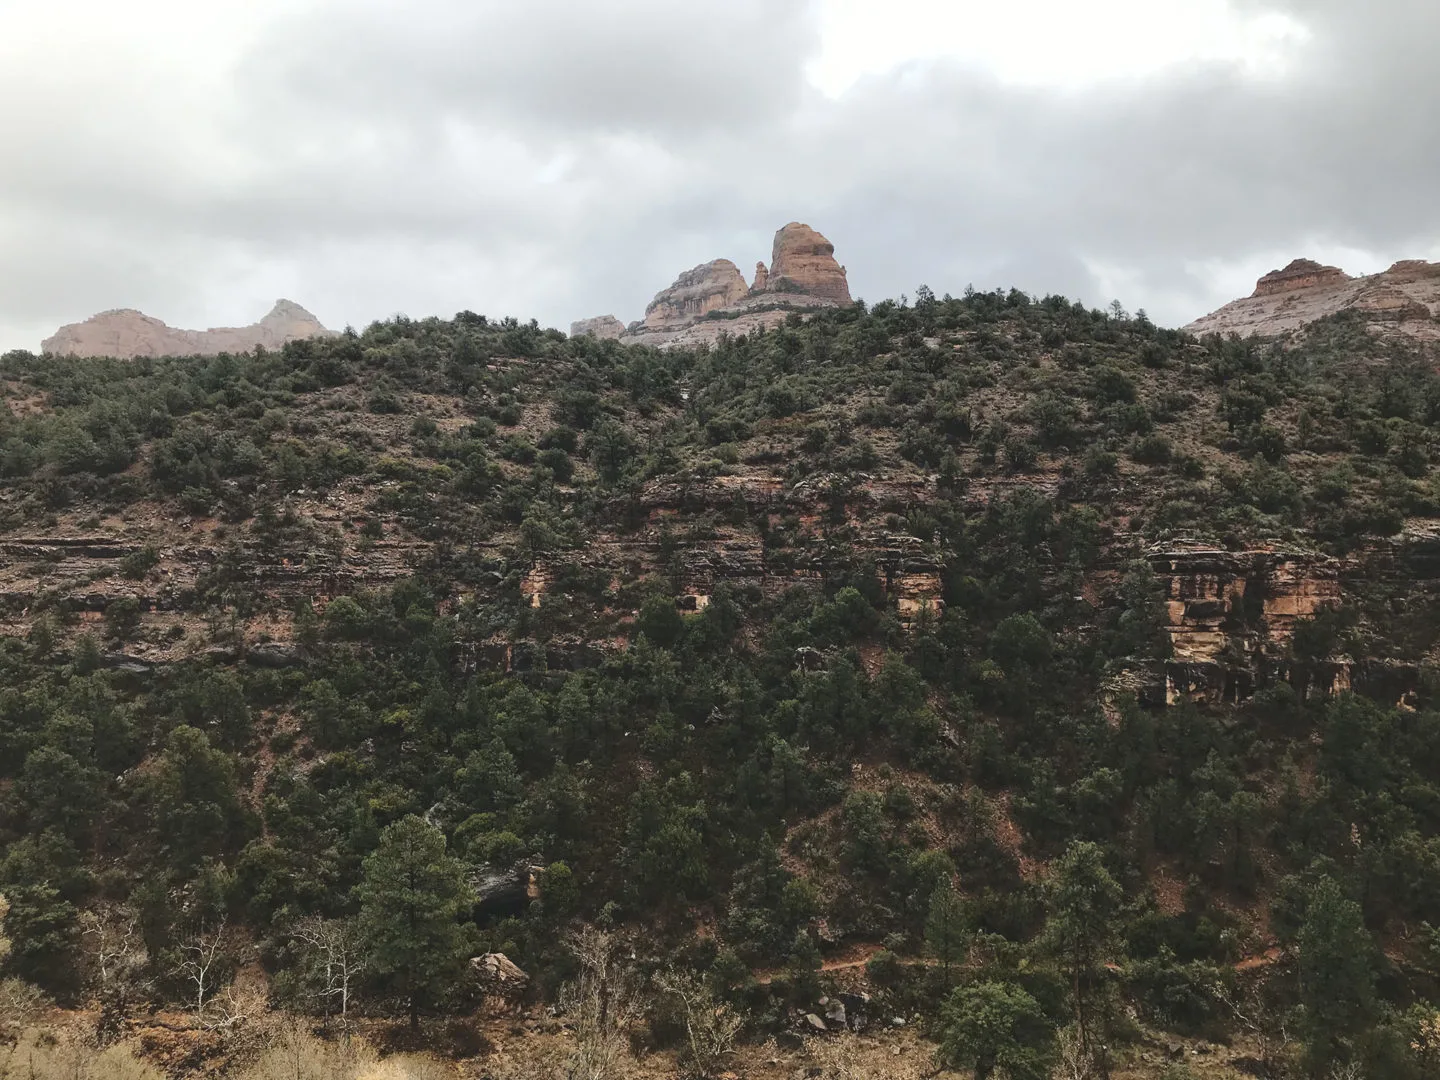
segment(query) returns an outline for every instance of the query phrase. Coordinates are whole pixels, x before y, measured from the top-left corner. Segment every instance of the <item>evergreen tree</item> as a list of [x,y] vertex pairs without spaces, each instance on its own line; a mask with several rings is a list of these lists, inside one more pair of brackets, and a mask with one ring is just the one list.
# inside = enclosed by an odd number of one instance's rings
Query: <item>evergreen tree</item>
[[370,968],[388,980],[395,991],[407,1000],[411,1029],[418,1029],[420,1009],[436,1000],[459,973],[464,960],[465,938],[457,918],[472,901],[460,861],[447,855],[444,833],[412,814],[383,830],[378,848],[364,862],[364,879],[359,887],[361,936],[366,943]]
[[193,871],[206,856],[220,856],[231,845],[242,819],[233,759],[222,751],[213,748],[206,733],[183,724],[171,732],[152,779],[150,790],[159,842],[174,869],[184,872]]
[[797,932],[791,947],[787,965],[792,981],[795,996],[797,1000],[806,1000],[812,998],[818,992],[819,982],[819,974],[822,968],[822,956],[810,933],[802,929]]
[[1116,945],[1116,925],[1123,891],[1104,866],[1102,849],[1094,843],[1077,841],[1071,844],[1055,868],[1047,896],[1048,917],[1042,944],[1056,958],[1071,986],[1072,1003],[1083,1054],[1097,1065],[1102,1075],[1108,1075],[1103,1053],[1099,1052],[1097,1024],[1103,1013],[1103,965]]
[[925,942],[930,955],[940,962],[945,977],[948,982],[952,965],[963,961],[970,945],[971,937],[963,902],[953,887],[947,883],[932,894],[925,926]]
[[998,1068],[1008,1080],[1045,1080],[1054,1056],[1054,1026],[1034,998],[1022,988],[1002,982],[985,981],[953,991],[942,1008],[940,1060],[951,1068],[973,1068],[975,1080],[988,1080]]
[[1310,1054],[1318,1064],[1327,1064],[1342,1053],[1344,1039],[1368,1027],[1374,1016],[1374,942],[1364,925],[1360,905],[1346,897],[1337,883],[1328,876],[1320,878],[1310,897],[1298,938],[1300,989]]

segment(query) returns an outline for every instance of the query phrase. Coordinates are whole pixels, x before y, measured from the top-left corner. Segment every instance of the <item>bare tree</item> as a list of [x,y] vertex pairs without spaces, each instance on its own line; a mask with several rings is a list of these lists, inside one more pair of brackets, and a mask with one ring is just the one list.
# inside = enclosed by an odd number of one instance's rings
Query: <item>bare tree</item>
[[317,994],[322,1002],[327,1024],[333,1008],[337,1008],[342,1028],[348,1026],[348,1012],[353,984],[365,966],[360,938],[354,923],[349,920],[336,920],[310,917],[300,921],[292,930],[293,937],[304,946],[317,978]]
[[94,970],[96,996],[100,1003],[100,1015],[97,1024],[97,1036],[102,1044],[121,1033],[132,992],[143,985],[143,973],[147,959],[137,915],[129,909],[118,905],[104,905],[81,913],[82,938],[90,949]]
[[633,973],[620,962],[618,943],[611,934],[588,927],[573,934],[568,943],[580,966],[579,977],[561,989],[560,1006],[570,1018],[574,1028],[575,1048],[565,1066],[563,1080],[620,1080],[628,1054],[628,1032],[643,1012],[643,1000]]
[[1057,1037],[1058,1057],[1054,1073],[1055,1080],[1091,1080],[1097,1072],[1094,1060],[1085,1043],[1077,1026],[1073,1024],[1062,1028]]
[[207,929],[204,922],[193,935],[177,948],[181,959],[172,972],[193,989],[192,1003],[196,1017],[203,1020],[206,1006],[219,986],[227,957],[226,947],[228,943],[227,920],[223,918],[213,929]]
[[1266,998],[1262,984],[1253,984],[1237,992],[1218,983],[1211,988],[1213,995],[1232,1015],[1242,1030],[1249,1034],[1254,1041],[1259,1060],[1271,1075],[1286,1075],[1293,1045],[1288,1029],[1285,1011],[1275,1007]]
[[82,936],[89,944],[94,962],[99,992],[103,995],[144,963],[145,952],[140,933],[138,917],[127,908],[107,905],[80,913]]
[[668,972],[656,981],[661,990],[677,999],[683,1011],[688,1042],[689,1062],[696,1076],[704,1079],[715,1075],[724,1059],[734,1053],[735,1040],[743,1025],[743,1020],[729,1005],[718,1001],[704,981],[687,972]]

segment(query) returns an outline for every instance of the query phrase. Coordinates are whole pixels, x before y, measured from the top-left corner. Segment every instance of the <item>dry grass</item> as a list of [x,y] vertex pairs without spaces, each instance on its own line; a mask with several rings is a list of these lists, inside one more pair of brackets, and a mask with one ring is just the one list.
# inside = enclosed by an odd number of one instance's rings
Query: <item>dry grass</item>
[[75,1033],[65,1032],[57,1034],[30,1028],[12,1045],[0,1046],[0,1080],[133,1080],[166,1080],[165,1074],[136,1056],[128,1046],[120,1045],[101,1049]]

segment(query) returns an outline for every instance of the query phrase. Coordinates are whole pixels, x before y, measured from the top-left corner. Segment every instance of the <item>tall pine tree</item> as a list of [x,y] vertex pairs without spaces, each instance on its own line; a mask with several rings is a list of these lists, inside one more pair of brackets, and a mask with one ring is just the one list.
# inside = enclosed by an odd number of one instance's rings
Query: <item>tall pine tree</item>
[[460,861],[447,855],[444,833],[412,814],[383,830],[378,848],[364,861],[364,878],[358,890],[361,905],[360,928],[368,949],[370,968],[388,980],[393,990],[407,1001],[412,1030],[418,1029],[420,1010],[436,1001],[460,974],[465,958],[465,939],[457,917],[473,902]]

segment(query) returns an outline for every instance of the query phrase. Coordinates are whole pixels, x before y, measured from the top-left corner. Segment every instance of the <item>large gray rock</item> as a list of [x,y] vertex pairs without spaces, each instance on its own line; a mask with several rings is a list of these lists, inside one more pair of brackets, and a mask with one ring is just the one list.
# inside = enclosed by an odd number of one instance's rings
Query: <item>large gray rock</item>
[[522,911],[527,903],[538,896],[536,875],[542,867],[540,856],[531,856],[507,865],[483,864],[475,869],[470,876],[470,883],[474,892],[477,908],[483,913],[501,913]]

